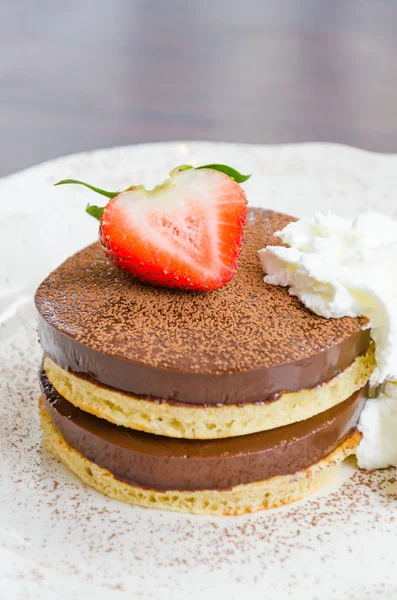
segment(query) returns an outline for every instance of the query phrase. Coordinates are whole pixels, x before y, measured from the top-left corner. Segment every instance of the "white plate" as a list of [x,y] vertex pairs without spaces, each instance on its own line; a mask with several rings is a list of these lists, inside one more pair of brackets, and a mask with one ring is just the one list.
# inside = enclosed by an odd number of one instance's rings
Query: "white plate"
[[243,517],[203,518],[134,508],[102,496],[80,482],[42,448],[36,405],[38,393],[36,376],[41,354],[36,338],[32,293],[40,280],[64,258],[96,237],[96,222],[83,213],[85,205],[95,197],[87,190],[76,187],[53,188],[51,184],[62,178],[80,178],[113,191],[134,183],[152,184],[161,180],[177,164],[228,163],[244,173],[254,173],[245,186],[250,203],[298,215],[331,209],[343,216],[372,208],[397,216],[397,156],[378,155],[336,145],[314,144],[272,147],[209,143],[169,143],[111,149],[61,158],[0,180],[0,317],[1,325],[0,370],[0,596],[6,598],[102,598],[188,599],[211,598],[219,593],[234,598],[329,600],[397,598],[397,492],[394,470],[364,474],[346,466],[341,481],[330,490],[305,501],[280,509]]

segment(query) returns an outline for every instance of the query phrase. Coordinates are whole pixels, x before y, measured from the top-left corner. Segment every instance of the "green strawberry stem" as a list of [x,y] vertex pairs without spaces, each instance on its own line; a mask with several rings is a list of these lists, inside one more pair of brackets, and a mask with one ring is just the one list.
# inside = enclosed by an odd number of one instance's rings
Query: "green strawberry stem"
[[248,180],[252,175],[244,175],[240,173],[236,170],[226,165],[218,164],[209,164],[200,167],[196,167],[196,169],[211,169],[219,171],[224,173],[239,184],[244,182]]
[[95,218],[100,221],[105,208],[104,207],[100,207],[96,205],[92,205],[88,204],[86,207],[85,211],[91,216]]
[[[226,165],[218,164],[209,164],[199,167],[193,167],[190,165],[182,165],[172,170],[170,174],[172,175],[177,172],[194,168],[199,169],[210,169],[219,171],[226,174],[233,180],[240,184],[248,180],[251,175],[243,175],[236,170]],[[57,186],[67,184],[76,184],[84,186],[97,193],[111,199],[115,198],[120,192],[110,192],[96,187],[82,181],[71,179],[67,179],[58,182],[53,185]],[[90,215],[99,220],[101,219],[105,207],[101,207],[94,205],[87,205],[86,212]],[[127,190],[133,189],[135,188],[127,188]]]
[[111,199],[115,197],[120,193],[118,192],[110,192],[96,187],[84,182],[77,180],[71,179],[67,179],[58,182],[53,185],[56,186],[67,184],[77,184],[82,185],[90,189],[95,192],[107,197]]
[[[68,180],[63,180],[56,183],[55,186],[67,184],[75,184],[82,185],[90,189],[95,192],[104,196],[111,199],[117,196],[120,192],[110,192],[96,187],[81,181],[72,179],[66,179]],[[88,204],[86,208],[86,212],[91,216],[95,218],[100,221],[101,218],[104,211],[104,207],[100,207],[95,205]]]

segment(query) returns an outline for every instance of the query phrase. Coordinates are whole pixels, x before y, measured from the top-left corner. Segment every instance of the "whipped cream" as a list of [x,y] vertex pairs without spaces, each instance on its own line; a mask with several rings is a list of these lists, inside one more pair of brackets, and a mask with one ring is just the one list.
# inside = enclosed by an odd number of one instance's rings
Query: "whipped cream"
[[[386,216],[375,212],[368,212],[354,219],[342,218],[332,214],[317,214],[312,218],[303,218],[286,226],[282,231],[274,234],[290,247],[270,246],[259,251],[260,259],[266,275],[264,282],[275,285],[289,286],[289,293],[300,298],[303,303],[316,314],[328,318],[353,317],[364,316],[368,318],[372,337],[376,344],[377,371],[374,383],[379,384],[386,380],[397,381],[397,222]],[[397,398],[390,396],[386,390],[380,398],[368,402],[360,423],[364,437],[358,453],[360,467],[366,468],[373,464],[384,467],[393,464],[397,465]],[[396,435],[393,443],[392,429]],[[391,440],[383,442],[383,436]],[[391,410],[395,416],[391,420]]]
[[390,465],[397,465],[397,383],[387,383],[382,391],[377,398],[367,400],[367,401],[361,416],[358,428],[363,434],[363,438],[356,452],[359,466],[365,469],[374,469],[386,467]]

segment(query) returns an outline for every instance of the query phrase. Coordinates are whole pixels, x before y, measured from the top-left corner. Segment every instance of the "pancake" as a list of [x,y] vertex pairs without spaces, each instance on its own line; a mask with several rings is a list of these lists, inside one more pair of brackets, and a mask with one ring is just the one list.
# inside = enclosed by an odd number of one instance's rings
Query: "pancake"
[[236,275],[228,285],[213,292],[189,292],[161,289],[143,285],[108,262],[98,244],[94,244],[73,256],[51,274],[38,288],[35,299],[39,315],[39,336],[45,354],[64,371],[89,378],[93,382],[130,394],[151,406],[155,402],[180,403],[184,405],[214,407],[265,404],[301,390],[311,390],[328,382],[350,367],[357,357],[365,355],[369,347],[370,339],[365,320],[347,318],[326,320],[313,314],[283,288],[265,284],[257,253],[264,245],[280,243],[273,236],[274,231],[281,229],[293,218],[271,211],[249,209],[244,243]]
[[142,507],[205,515],[239,515],[276,507],[303,499],[332,483],[341,462],[353,453],[361,440],[362,435],[358,432],[353,433],[330,455],[315,465],[294,475],[278,476],[266,481],[236,486],[229,490],[210,490],[191,492],[162,492],[138,487],[115,478],[109,471],[98,466],[84,457],[65,441],[53,424],[48,413],[42,407],[41,414],[41,425],[43,432],[43,439],[47,449],[85,483],[100,492],[110,497],[126,503]]
[[133,431],[107,423],[74,407],[59,395],[41,372],[42,397],[40,401],[41,423],[46,447],[87,484],[112,497],[135,505],[200,514],[240,514],[277,506],[297,500],[322,488],[331,481],[339,463],[354,451],[362,437],[355,427],[364,403],[365,394],[359,391],[341,405],[303,423],[259,434],[209,442],[175,440]]
[[47,377],[59,394],[75,406],[87,412],[117,425],[164,436],[192,439],[212,439],[239,436],[272,429],[308,419],[327,410],[343,401],[366,384],[375,364],[374,348],[372,344],[365,354],[356,358],[352,364],[331,380],[309,390],[282,394],[268,401],[249,404],[212,406],[194,405],[156,399],[148,400],[107,387],[88,378],[80,376],[62,369],[48,357],[44,361],[44,367]]
[[174,439],[136,431],[114,425],[78,409],[58,394],[42,370],[40,378],[44,406],[56,428],[68,444],[89,460],[110,471],[116,478],[141,487],[154,489],[158,491],[193,491],[213,489],[228,489],[237,485],[262,481],[281,475],[290,475],[309,467],[325,458],[355,431],[365,400],[365,390],[358,391],[343,403],[308,420],[268,431],[244,436],[212,441]]

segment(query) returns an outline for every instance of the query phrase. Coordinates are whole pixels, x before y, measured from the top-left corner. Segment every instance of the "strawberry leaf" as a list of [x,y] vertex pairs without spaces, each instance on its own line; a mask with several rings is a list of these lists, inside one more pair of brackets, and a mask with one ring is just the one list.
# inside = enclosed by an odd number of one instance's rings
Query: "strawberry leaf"
[[104,211],[104,207],[100,207],[95,205],[90,205],[88,204],[86,208],[86,212],[91,216],[97,219],[98,220],[100,220]]
[[78,180],[70,179],[60,181],[53,185],[56,186],[67,184],[77,184],[82,185],[90,189],[95,192],[107,197],[111,199],[115,197],[120,193],[118,192],[110,192],[93,186],[84,182]]
[[224,173],[234,180],[238,183],[242,183],[248,180],[252,175],[244,175],[240,173],[236,170],[226,165],[218,164],[209,164],[200,167],[196,167],[196,169],[211,169],[219,171]]

